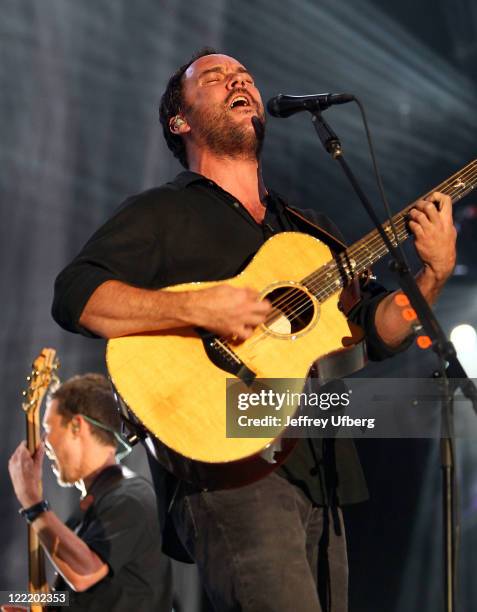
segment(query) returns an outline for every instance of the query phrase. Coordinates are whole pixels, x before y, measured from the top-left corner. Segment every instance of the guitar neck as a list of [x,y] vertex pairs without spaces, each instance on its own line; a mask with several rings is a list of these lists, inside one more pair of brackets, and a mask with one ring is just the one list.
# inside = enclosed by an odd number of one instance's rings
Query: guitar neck
[[[46,578],[44,550],[42,548],[37,534],[31,525],[28,525],[28,552],[29,580],[28,587],[30,593],[48,593],[48,586]],[[32,455],[35,452],[40,442],[40,434],[39,411],[31,412],[26,415],[27,427],[27,448]],[[41,481],[38,485],[38,491],[41,498],[43,495]],[[38,612],[41,612],[41,607],[37,607]],[[36,611],[32,606],[32,612]]]
[[[347,251],[349,257],[354,259],[357,264],[356,268],[361,272],[378,261],[388,253],[388,249],[376,228],[351,246]],[[450,196],[453,204],[461,199],[473,190],[477,183],[477,160],[473,160],[461,170],[442,183],[423,195],[422,199],[434,192],[438,191]],[[407,215],[413,205],[412,203],[392,218],[396,230],[397,242],[389,221],[382,225],[393,245],[404,242],[410,234],[407,224]]]
[[[379,232],[375,229],[366,235],[321,268],[302,281],[317,296],[319,300],[323,301],[341,289],[351,280],[384,257],[389,251]],[[422,196],[424,198],[434,192],[438,191],[450,196],[453,204],[471,192],[477,184],[477,159],[471,162],[451,177]],[[390,221],[385,222],[382,226],[393,245],[401,244],[411,235],[407,223],[407,214],[414,204],[410,204],[391,218],[396,231],[396,236],[392,230]]]

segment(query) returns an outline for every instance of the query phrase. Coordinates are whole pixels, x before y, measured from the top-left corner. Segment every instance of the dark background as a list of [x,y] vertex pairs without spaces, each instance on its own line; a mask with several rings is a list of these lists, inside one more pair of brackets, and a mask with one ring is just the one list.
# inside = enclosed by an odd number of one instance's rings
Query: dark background
[[[30,363],[42,346],[55,346],[62,361],[62,378],[86,371],[104,371],[103,343],[74,336],[59,329],[49,315],[54,277],[126,196],[165,181],[181,169],[166,148],[157,119],[158,100],[171,73],[197,49],[210,44],[239,59],[252,70],[265,99],[279,92],[300,94],[329,91],[352,91],[366,106],[388,197],[395,212],[449,176],[476,156],[477,5],[470,0],[375,1],[367,0],[256,0],[197,0],[193,2],[149,0],[0,0],[0,248],[2,301],[1,354],[1,479],[0,590],[26,587],[26,532],[6,472],[7,459],[24,434],[20,395]],[[441,550],[438,445],[432,440],[377,440],[359,444],[371,491],[371,501],[348,510],[351,571],[351,612],[441,612]],[[308,116],[302,114],[283,121],[270,119],[264,156],[265,180],[300,206],[320,209],[335,219],[351,243],[371,228],[339,170],[317,142]],[[476,325],[477,271],[475,260],[476,199],[470,196],[455,209],[459,228],[459,266],[436,307],[446,331],[462,321]],[[477,489],[475,441],[459,441],[458,458],[462,489],[461,610],[467,612],[477,607],[477,589],[473,574],[477,544]],[[327,117],[341,136],[347,157],[382,215],[359,115],[354,105],[329,110]],[[368,368],[367,375],[403,377],[428,376],[434,364],[433,356],[412,348],[404,356]],[[194,568],[176,567],[176,590],[186,612],[199,610],[199,588]],[[78,496],[58,489],[47,469],[45,488],[53,507],[64,517]],[[138,450],[130,461],[138,470],[145,471],[144,458]],[[475,377],[475,353],[462,356]],[[388,280],[385,265],[376,267],[380,280]],[[469,429],[476,426],[468,410]]]

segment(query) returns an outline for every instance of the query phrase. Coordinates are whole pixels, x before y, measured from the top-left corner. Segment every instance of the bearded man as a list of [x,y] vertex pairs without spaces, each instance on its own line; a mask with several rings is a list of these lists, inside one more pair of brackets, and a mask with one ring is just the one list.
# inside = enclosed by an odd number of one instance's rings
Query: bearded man
[[[292,230],[328,236],[331,249],[340,243],[340,233],[328,218],[311,210],[303,213],[287,205],[263,180],[260,161],[265,122],[262,99],[250,71],[237,60],[208,48],[193,58],[171,77],[161,101],[160,118],[168,146],[186,169],[169,183],[129,198],[57,278],[53,314],[58,323],[68,330],[92,337],[112,338],[123,335],[195,326],[239,342],[246,340],[270,313],[271,304],[254,290],[222,284],[197,291],[164,292],[163,287],[191,281],[219,281],[237,275],[271,234]],[[347,611],[347,556],[341,505],[366,499],[367,491],[351,440],[301,440],[282,467],[260,481],[236,489],[205,491],[184,482],[176,483],[169,516],[186,551],[195,560],[209,598],[218,611],[279,612]],[[409,217],[416,248],[425,265],[416,278],[427,301],[433,302],[454,267],[455,237],[449,197],[437,193],[416,204]],[[360,298],[347,309],[349,319],[365,328],[370,358],[382,359],[403,350],[412,341],[410,324],[403,320],[393,294],[375,283],[367,283]],[[159,483],[158,465],[151,465]]]

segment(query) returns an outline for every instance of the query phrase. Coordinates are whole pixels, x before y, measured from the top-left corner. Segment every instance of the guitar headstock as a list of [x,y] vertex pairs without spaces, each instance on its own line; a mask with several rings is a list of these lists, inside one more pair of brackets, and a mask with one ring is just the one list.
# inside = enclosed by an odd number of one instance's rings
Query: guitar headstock
[[23,393],[24,400],[22,406],[27,416],[34,414],[39,408],[47,391],[51,384],[59,382],[59,380],[56,372],[59,367],[59,362],[57,358],[55,349],[48,348],[44,348],[33,362],[31,374],[27,377],[28,387]]

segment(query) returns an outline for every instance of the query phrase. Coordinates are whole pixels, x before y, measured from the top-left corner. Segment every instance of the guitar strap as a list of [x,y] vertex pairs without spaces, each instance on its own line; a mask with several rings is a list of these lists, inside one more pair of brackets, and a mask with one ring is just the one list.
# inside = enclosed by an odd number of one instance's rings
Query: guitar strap
[[285,204],[285,211],[293,220],[295,224],[300,230],[317,238],[329,246],[332,251],[339,253],[346,249],[346,245],[340,240],[333,235],[322,228],[303,215],[302,212],[297,210]]

